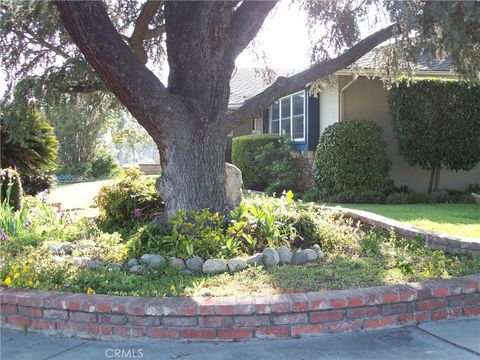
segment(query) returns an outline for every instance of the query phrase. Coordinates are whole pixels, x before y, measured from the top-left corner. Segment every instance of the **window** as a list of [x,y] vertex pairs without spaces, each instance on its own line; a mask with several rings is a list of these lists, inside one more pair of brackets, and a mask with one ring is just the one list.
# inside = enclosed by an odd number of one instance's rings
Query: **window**
[[270,108],[270,124],[271,122],[270,131],[271,133],[280,135],[285,134],[289,135],[296,141],[303,141],[305,138],[305,99],[304,92],[301,92],[282,98],[273,103]]
[[256,119],[254,118],[252,118],[251,123],[251,132],[254,133],[256,132]]

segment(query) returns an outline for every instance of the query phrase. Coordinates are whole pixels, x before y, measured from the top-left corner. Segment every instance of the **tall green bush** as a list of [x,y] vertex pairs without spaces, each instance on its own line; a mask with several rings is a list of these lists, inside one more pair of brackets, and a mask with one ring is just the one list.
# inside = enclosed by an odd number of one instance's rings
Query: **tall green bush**
[[314,164],[314,189],[321,197],[348,191],[360,192],[367,191],[383,191],[391,164],[386,154],[386,143],[382,136],[382,130],[380,126],[365,120],[351,120],[336,123],[329,126],[322,135],[317,149]]
[[253,134],[233,138],[232,143],[232,163],[240,169],[242,173],[243,187],[247,189],[263,190],[265,188],[266,184],[262,175],[262,169],[259,168],[255,161],[255,159],[259,152],[259,149],[265,145],[276,141],[278,137],[272,134]]
[[413,166],[418,165],[431,172],[429,187],[429,193],[438,190],[440,170],[445,169],[458,171],[463,170],[468,171],[480,162],[480,86],[457,81],[434,79],[424,79],[410,83],[405,80],[401,81],[389,91],[388,96],[389,109],[392,119],[393,130],[398,140],[400,152],[408,163]]

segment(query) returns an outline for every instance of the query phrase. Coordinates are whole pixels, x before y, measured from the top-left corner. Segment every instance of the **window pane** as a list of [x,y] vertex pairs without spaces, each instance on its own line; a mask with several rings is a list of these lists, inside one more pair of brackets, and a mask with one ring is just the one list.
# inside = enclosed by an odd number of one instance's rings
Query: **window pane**
[[284,133],[288,135],[290,135],[290,129],[291,131],[290,124],[290,117],[281,120],[281,134],[283,135]]
[[290,117],[291,112],[290,109],[290,98],[286,98],[281,100],[281,117],[283,118]]
[[294,95],[293,98],[293,115],[303,115],[304,111],[304,98],[303,94],[301,95]]
[[272,126],[271,133],[274,134],[279,134],[279,120],[272,120]]
[[272,104],[272,119],[278,119],[279,117],[279,105],[278,101]]
[[299,139],[304,137],[304,116],[302,115],[298,116],[294,116],[293,119],[293,131],[294,133],[292,138]]

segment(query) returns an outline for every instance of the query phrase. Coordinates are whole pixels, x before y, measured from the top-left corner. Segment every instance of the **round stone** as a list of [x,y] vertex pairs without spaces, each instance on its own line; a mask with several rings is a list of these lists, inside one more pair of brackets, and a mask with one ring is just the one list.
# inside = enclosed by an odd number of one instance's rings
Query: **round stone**
[[312,261],[317,260],[318,256],[316,252],[314,250],[310,249],[306,249],[302,251],[306,254],[308,261]]
[[186,268],[196,273],[201,273],[204,262],[204,261],[201,257],[197,256],[195,256],[191,258],[186,260]]
[[279,255],[276,249],[272,248],[266,248],[263,252],[263,262],[266,267],[271,267],[279,264]]
[[217,274],[222,273],[227,271],[227,264],[221,259],[216,259],[210,259],[206,260],[202,267],[203,272],[207,274]]
[[232,272],[244,270],[247,266],[247,264],[244,260],[240,259],[230,259],[227,263],[227,265],[230,271]]
[[142,274],[145,270],[145,267],[142,265],[135,265],[130,268],[129,272],[134,273]]
[[154,254],[145,254],[140,258],[140,262],[154,269],[158,268],[165,262],[165,258],[163,256]]
[[247,259],[247,264],[253,266],[259,266],[263,265],[263,255],[262,253],[258,253],[251,256]]
[[170,265],[175,268],[180,270],[185,269],[185,264],[183,260],[175,257],[170,257],[169,260]]
[[282,264],[288,264],[292,262],[292,257],[293,255],[289,248],[286,246],[281,246],[277,249],[279,256],[279,263]]
[[72,261],[73,265],[79,266],[81,265],[85,265],[88,261],[92,260],[88,257],[80,256],[74,256],[76,257],[72,257]]
[[123,269],[123,265],[118,263],[109,263],[104,267],[108,270],[110,270],[121,271]]
[[133,258],[131,259],[129,259],[127,263],[128,267],[132,267],[136,265],[139,265],[139,263],[137,259]]
[[317,252],[321,251],[321,249],[320,245],[316,244],[312,246],[312,248],[315,252],[319,253]]
[[182,269],[181,271],[180,269],[180,273],[183,275],[187,275],[190,276],[194,275],[194,272],[192,270],[186,269]]
[[304,251],[299,251],[292,255],[292,263],[296,265],[302,265],[307,263],[308,261],[307,255],[306,255]]
[[90,260],[86,262],[87,268],[92,269],[98,269],[103,267],[103,265],[101,261],[97,260]]

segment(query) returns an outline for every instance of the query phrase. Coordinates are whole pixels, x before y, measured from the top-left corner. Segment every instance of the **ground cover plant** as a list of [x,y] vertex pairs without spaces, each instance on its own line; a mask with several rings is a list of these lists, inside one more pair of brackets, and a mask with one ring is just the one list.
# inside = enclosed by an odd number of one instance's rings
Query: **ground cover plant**
[[[480,272],[480,258],[469,255],[449,255],[437,250],[428,250],[420,240],[410,242],[375,229],[368,229],[334,211],[327,210],[317,205],[294,200],[290,192],[279,198],[249,194],[241,206],[228,213],[218,213],[207,210],[193,213],[180,213],[158,225],[140,224],[133,236],[122,236],[120,232],[103,232],[97,219],[84,219],[73,221],[69,215],[59,212],[38,198],[27,197],[21,209],[14,213],[5,200],[0,210],[0,225],[2,229],[0,277],[3,286],[106,294],[154,296],[217,296],[247,294],[268,294],[286,292],[337,289],[399,283],[435,278],[447,278]],[[147,252],[186,259],[196,254],[226,258],[233,256],[244,258],[268,246],[277,246],[284,244],[293,249],[299,249],[319,244],[325,254],[323,258],[302,266],[282,265],[273,267],[251,266],[242,271],[228,272],[218,275],[187,275],[167,262],[156,269],[148,269],[140,274],[128,272],[127,261]],[[206,240],[216,236],[212,244]]]

